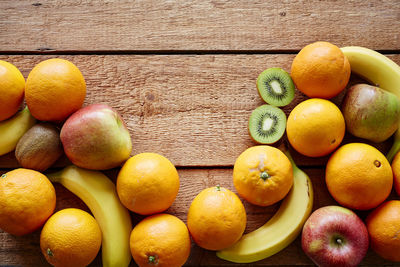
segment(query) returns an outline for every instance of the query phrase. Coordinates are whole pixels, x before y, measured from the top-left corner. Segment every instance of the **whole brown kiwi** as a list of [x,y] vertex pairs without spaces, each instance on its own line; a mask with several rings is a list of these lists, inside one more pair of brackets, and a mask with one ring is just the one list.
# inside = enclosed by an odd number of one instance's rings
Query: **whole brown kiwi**
[[23,135],[16,146],[15,153],[16,158],[22,167],[43,172],[51,166],[63,153],[63,148],[60,139],[60,131],[55,125],[43,122],[35,125]]

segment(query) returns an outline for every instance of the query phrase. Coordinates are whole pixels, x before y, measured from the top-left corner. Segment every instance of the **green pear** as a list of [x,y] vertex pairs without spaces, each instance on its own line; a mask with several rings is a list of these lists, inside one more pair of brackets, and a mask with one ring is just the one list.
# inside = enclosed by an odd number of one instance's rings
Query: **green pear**
[[348,89],[342,103],[342,111],[346,124],[346,128],[352,135],[372,141],[376,143],[382,142],[388,139],[398,128],[400,120],[400,101],[397,96],[378,87],[365,84],[357,84]]

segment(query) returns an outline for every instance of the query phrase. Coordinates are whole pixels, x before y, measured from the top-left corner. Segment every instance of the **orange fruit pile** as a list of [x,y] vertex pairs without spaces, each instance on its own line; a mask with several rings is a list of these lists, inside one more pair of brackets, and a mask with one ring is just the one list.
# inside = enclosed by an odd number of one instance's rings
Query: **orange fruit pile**
[[18,110],[23,102],[24,96],[25,84],[25,80],[21,72],[12,64],[6,61],[0,60],[0,121],[7,119],[14,115]]
[[57,212],[48,219],[41,232],[40,239],[40,244],[41,250],[47,261],[54,266],[86,266],[94,260],[100,249],[102,238],[102,233],[96,220],[88,213],[82,210],[73,208],[68,208]]
[[382,153],[375,148],[367,144],[361,143],[351,143],[340,147],[337,151],[335,151],[329,159],[326,168],[326,173],[325,177],[327,186],[330,193],[340,204],[351,209],[364,210],[375,208],[385,200],[389,195],[391,191],[393,182],[393,176],[390,164]]
[[281,200],[287,195],[293,184],[293,171],[291,163],[285,154],[280,150],[274,147],[265,145],[261,145],[248,148],[236,159],[233,172],[233,183],[239,195],[252,204],[262,206],[269,206]]
[[[341,146],[346,130],[345,120],[339,108],[328,99],[336,96],[347,87],[351,71],[349,61],[338,47],[328,42],[316,42],[304,47],[293,60],[290,74],[297,89],[310,98],[298,104],[289,114],[286,127],[287,138],[292,147],[301,154],[310,157],[319,157],[331,155],[326,166],[325,179],[329,193],[340,205],[357,210],[369,210],[375,208],[369,215],[366,221],[373,250],[386,259],[400,262],[400,201],[386,201],[394,183],[396,192],[400,195],[400,152],[391,165],[380,151],[369,145],[361,143],[352,143]],[[199,247],[209,250],[222,250],[235,244],[243,236],[247,221],[246,211],[240,198],[229,189],[218,186],[207,188],[198,193],[191,203],[187,215],[187,225],[177,217],[163,213],[175,202],[180,186],[179,175],[174,165],[165,157],[156,153],[140,153],[128,159],[119,171],[116,183],[116,190],[121,203],[132,212],[147,216],[134,227],[130,236],[130,251],[138,266],[183,266],[189,257],[191,248],[191,237]],[[56,266],[85,266],[91,263],[100,249],[102,238],[101,231],[96,221],[90,214],[78,209],[66,209],[53,214],[56,200],[54,187],[44,175],[38,172],[20,168],[2,175],[0,179],[0,228],[14,235],[27,234],[43,226],[40,239],[42,253],[48,262]],[[17,112],[24,98],[31,113],[35,118],[42,121],[63,122],[83,105],[86,93],[85,79],[79,69],[72,63],[66,60],[54,58],[39,63],[32,69],[26,81],[17,68],[9,63],[0,60],[0,121],[7,119]],[[277,148],[270,146],[253,146],[244,151],[236,160],[233,171],[233,184],[239,195],[251,204],[262,206],[272,205],[280,201],[288,194],[293,184],[293,169],[288,157]]]
[[144,219],[136,225],[131,234],[130,239],[130,246],[132,255],[136,263],[140,266],[181,267],[187,260],[190,253],[191,244],[189,232],[184,222],[183,222],[178,218],[169,214],[155,214]]
[[193,239],[200,247],[210,250],[220,250],[231,246],[239,240],[245,230],[247,218],[245,209],[239,197],[231,191],[225,188],[218,186],[205,189],[198,194],[191,203],[187,216],[187,222],[188,228]]
[[308,45],[301,49],[292,62],[291,71],[291,76],[298,90],[299,90],[309,97],[314,98],[320,98],[329,99],[337,95],[344,90],[349,80],[351,72],[349,61],[340,49],[335,45],[328,42],[319,41]]
[[164,211],[170,207],[174,201],[179,190],[179,176],[175,167],[168,159],[161,155],[156,153],[141,153],[132,157],[126,161],[119,172],[116,185],[118,194],[122,204],[130,210],[139,214],[146,215],[157,213]]
[[70,115],[82,106],[86,95],[86,84],[83,76],[78,68],[71,62],[67,60],[57,58],[53,58],[41,62],[34,67],[29,74],[26,82],[25,97],[28,107],[34,117],[42,121],[52,121],[59,122],[63,121]]
[[290,113],[287,122],[287,136],[288,140],[295,150],[304,155],[311,157],[319,157],[327,155],[333,151],[339,146],[343,139],[345,134],[345,120],[340,110],[336,105],[329,101],[324,99],[320,99],[312,98],[304,101],[298,104]]
[[370,238],[371,248],[378,254],[385,259],[393,261],[400,262],[400,237],[399,233],[400,225],[400,200],[392,200],[384,203],[370,213],[366,219],[366,223]]
[[42,226],[54,211],[56,203],[56,197],[55,190],[51,182],[42,173],[28,169],[20,168],[8,172],[0,176],[0,228],[11,234],[19,236],[33,232]]

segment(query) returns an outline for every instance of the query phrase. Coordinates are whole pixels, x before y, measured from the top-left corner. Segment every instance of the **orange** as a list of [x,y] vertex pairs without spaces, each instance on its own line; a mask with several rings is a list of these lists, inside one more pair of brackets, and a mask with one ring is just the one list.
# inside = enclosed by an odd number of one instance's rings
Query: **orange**
[[2,121],[9,118],[17,112],[24,99],[25,81],[23,76],[16,66],[10,63],[2,60],[0,60],[0,121]]
[[346,86],[349,80],[351,72],[349,61],[343,53],[337,46],[327,42],[323,42],[319,41],[306,46],[297,54],[292,63],[291,70],[291,76],[297,88],[306,95],[313,98],[320,98],[329,99],[339,94]]
[[315,157],[325,156],[333,151],[339,146],[343,139],[345,134],[345,120],[339,108],[330,101],[322,99],[308,99],[298,104],[290,113],[287,122],[287,136],[290,143],[296,151],[306,156]]
[[28,169],[20,168],[8,172],[0,176],[0,228],[11,234],[19,236],[30,233],[42,226],[54,211],[56,203],[56,198],[55,189],[47,177],[39,172]]
[[189,232],[185,224],[178,218],[172,215],[166,214],[157,214],[146,218],[137,224],[131,232],[130,241],[130,246],[132,255],[136,263],[141,267],[145,266],[174,267],[178,267],[184,265],[188,258],[190,253],[191,244]]
[[143,215],[147,215],[157,213],[164,211],[170,207],[174,201],[179,190],[179,178],[178,173],[175,167],[168,159],[161,155],[154,153],[141,153],[130,158],[125,162],[118,175],[116,185],[118,194],[122,204],[127,208],[132,211]]
[[244,206],[237,195],[228,189],[218,186],[205,189],[198,194],[191,203],[187,216],[187,222],[190,234],[195,242],[202,248],[210,250],[220,250],[231,246],[239,240],[245,230],[247,218]]
[[71,62],[67,60],[57,58],[53,58],[41,62],[34,67],[29,74],[26,82],[25,97],[28,107],[34,117],[39,120],[44,121],[52,121],[59,122],[63,121],[71,114],[79,109],[83,104],[86,94],[86,84],[83,76],[78,68]]
[[342,205],[351,209],[364,210],[375,208],[385,200],[389,195],[391,191],[393,182],[393,176],[390,164],[384,155],[377,149],[367,144],[361,143],[350,143],[339,148],[329,159],[326,168],[326,183],[330,193],[336,201]]
[[73,208],[68,208],[57,212],[48,219],[41,232],[40,239],[40,244],[41,250],[46,259],[51,265],[59,267],[75,267],[86,266],[94,260],[100,249],[102,238],[102,233],[96,220],[88,213],[82,210]]
[[382,257],[388,260],[393,261],[400,262],[400,201],[398,200],[392,200],[383,203],[369,214],[366,220],[366,223],[370,238],[371,248],[378,254]]
[[397,153],[393,159],[392,164],[391,164],[393,172],[394,178],[393,184],[397,195],[400,195],[400,153]]
[[293,184],[293,171],[291,163],[285,154],[280,150],[271,146],[263,145],[251,147],[244,151],[236,160],[233,172],[233,179],[234,185],[239,195],[246,200],[254,205],[265,206],[271,205],[281,200],[287,195]]

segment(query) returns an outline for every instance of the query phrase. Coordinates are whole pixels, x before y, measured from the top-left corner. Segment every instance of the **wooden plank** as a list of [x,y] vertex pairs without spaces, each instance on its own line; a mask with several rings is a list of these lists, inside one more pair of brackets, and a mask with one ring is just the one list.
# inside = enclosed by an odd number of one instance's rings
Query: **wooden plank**
[[[100,102],[106,103],[118,110],[127,124],[133,140],[133,154],[144,152],[155,152],[163,154],[178,166],[232,166],[238,155],[247,148],[257,144],[249,137],[247,127],[248,119],[253,109],[264,103],[258,95],[255,83],[258,76],[264,69],[277,66],[289,71],[293,55],[145,55],[81,55],[77,56],[58,56],[72,61],[80,68],[87,82],[87,95],[85,105]],[[7,56],[2,55],[0,59],[6,60],[16,65],[26,77],[35,64],[53,56],[37,56],[33,55]],[[327,157],[313,159],[294,153],[295,158],[299,165],[325,165]],[[295,100],[283,109],[287,115],[294,106],[307,98],[297,90]],[[0,167],[15,167],[15,160],[12,155],[0,157]],[[391,142],[376,145],[384,152],[389,149]],[[344,93],[332,100],[339,105]],[[400,64],[400,55],[389,56]],[[346,142],[360,140],[349,137]],[[352,84],[361,80],[354,78]]]
[[[181,184],[180,190],[175,201],[167,212],[175,215],[186,222],[187,212],[191,202],[194,198],[202,189],[220,184],[222,186],[230,189],[236,193],[232,181],[232,169],[179,169]],[[14,237],[0,230],[0,265],[41,266],[48,266],[44,258],[41,254],[39,244],[40,230],[28,235],[21,237]],[[312,263],[302,251],[299,237],[289,246],[279,253],[269,258],[253,263],[252,266],[271,266],[282,265],[293,266],[297,265],[304,266],[313,266]],[[311,178],[315,194],[314,197],[314,210],[320,207],[330,205],[336,205],[336,203],[327,191],[324,180],[324,173],[323,169],[305,169],[305,171]],[[216,257],[214,252],[204,250],[200,248],[192,242],[192,250],[186,266],[240,266],[235,264],[224,261]],[[265,223],[275,212],[278,208],[279,204],[268,207],[258,207],[250,204],[243,200],[248,217],[246,233],[259,227]],[[72,207],[89,211],[85,204],[73,194],[58,184],[55,184],[57,196],[57,205],[56,210]],[[360,266],[396,266],[396,263],[386,261],[382,259],[370,250]],[[135,224],[145,217],[131,213],[134,224]],[[105,173],[114,181],[117,174],[117,170],[113,170]],[[101,266],[101,258],[99,254],[91,266]],[[368,212],[358,212],[361,218],[365,218]],[[394,194],[390,197],[394,199]],[[132,262],[131,266],[135,266]]]
[[319,40],[330,41],[340,46],[349,45],[361,45],[376,49],[399,50],[400,7],[397,1],[332,1],[303,0],[289,1],[259,1],[255,0],[235,1],[217,0],[195,1],[151,1],[145,0],[131,1],[127,0],[119,1],[114,0],[104,1],[59,1],[7,1],[1,0],[0,5],[0,51],[157,51],[193,50],[220,51],[224,50],[239,51],[297,50],[309,43]]

